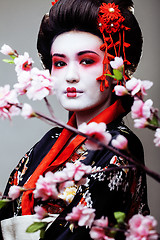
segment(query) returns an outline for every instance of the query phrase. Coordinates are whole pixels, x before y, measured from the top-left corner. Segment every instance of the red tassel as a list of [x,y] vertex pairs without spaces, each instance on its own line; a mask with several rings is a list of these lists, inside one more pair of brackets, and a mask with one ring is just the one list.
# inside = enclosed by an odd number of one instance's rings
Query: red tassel
[[109,86],[108,80],[105,80],[105,87],[108,88]]
[[119,31],[119,42],[120,42],[118,51],[118,55],[120,58],[120,54],[121,44],[121,33]]
[[103,82],[102,80],[100,86],[100,91],[103,92],[104,91]]

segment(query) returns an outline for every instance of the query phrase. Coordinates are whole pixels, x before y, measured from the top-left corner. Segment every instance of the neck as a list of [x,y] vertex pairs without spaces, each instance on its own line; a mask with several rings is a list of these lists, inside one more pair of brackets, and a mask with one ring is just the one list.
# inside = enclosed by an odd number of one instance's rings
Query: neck
[[81,111],[75,112],[76,116],[77,127],[84,122],[88,123],[88,122],[100,113],[111,105],[110,103],[106,102],[107,103],[103,104],[100,106],[90,109],[83,111]]

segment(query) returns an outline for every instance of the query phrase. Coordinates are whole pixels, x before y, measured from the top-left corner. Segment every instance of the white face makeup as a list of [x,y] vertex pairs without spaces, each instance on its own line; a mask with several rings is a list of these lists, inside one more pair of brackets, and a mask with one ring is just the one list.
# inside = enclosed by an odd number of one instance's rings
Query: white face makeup
[[103,93],[100,90],[100,82],[95,79],[101,75],[102,75],[103,69],[103,63],[104,53],[99,49],[103,42],[100,38],[90,33],[77,31],[71,31],[62,34],[57,37],[54,41],[51,47],[52,61],[52,69],[51,73],[55,78],[55,91],[58,99],[63,107],[68,110],[77,112],[81,111],[85,111],[91,109],[96,111],[104,105],[104,109],[109,106],[111,91],[109,88],[105,89]]

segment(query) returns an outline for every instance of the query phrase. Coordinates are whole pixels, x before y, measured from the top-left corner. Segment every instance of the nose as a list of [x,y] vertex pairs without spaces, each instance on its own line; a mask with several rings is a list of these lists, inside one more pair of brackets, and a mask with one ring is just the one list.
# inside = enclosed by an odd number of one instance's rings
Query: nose
[[71,63],[68,65],[68,68],[66,74],[66,81],[72,83],[79,82],[79,74],[78,69],[76,65],[77,64]]

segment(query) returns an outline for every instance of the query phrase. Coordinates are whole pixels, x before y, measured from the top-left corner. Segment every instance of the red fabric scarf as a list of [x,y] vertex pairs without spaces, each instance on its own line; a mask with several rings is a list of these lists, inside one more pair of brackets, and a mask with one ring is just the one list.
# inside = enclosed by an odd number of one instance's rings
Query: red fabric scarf
[[[73,134],[72,132],[66,129],[63,129],[62,133],[46,156],[43,159],[31,176],[28,181],[24,186],[24,188],[29,189],[35,188],[36,183],[40,175],[49,170],[56,171],[56,170],[61,164],[65,163],[74,151],[74,150],[84,142],[85,138],[79,135],[78,135],[71,141],[67,147],[64,147],[67,142],[71,137]],[[96,122],[98,123],[103,122],[107,124],[118,118],[121,115],[125,113],[125,110],[122,105],[121,100],[117,100],[116,102],[102,112],[97,116],[90,121],[91,122]],[[24,191],[22,198],[22,215],[30,215],[34,213],[34,205],[33,190],[29,190],[25,192]],[[74,127],[76,126],[76,121],[75,114],[73,114],[73,115],[67,124]],[[57,157],[58,153],[60,155]]]

